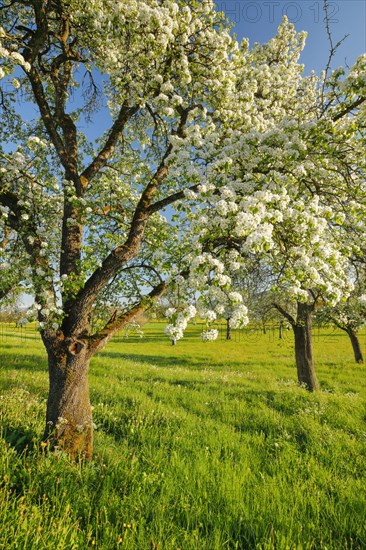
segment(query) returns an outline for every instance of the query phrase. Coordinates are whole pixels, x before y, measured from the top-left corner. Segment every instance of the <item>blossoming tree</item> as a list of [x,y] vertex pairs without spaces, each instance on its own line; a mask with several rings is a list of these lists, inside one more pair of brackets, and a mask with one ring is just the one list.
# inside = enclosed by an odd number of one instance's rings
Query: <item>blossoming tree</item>
[[[347,79],[335,75],[325,101],[318,101],[324,91],[314,76],[303,80],[297,60],[304,38],[285,22],[272,42],[249,50],[245,41],[240,48],[228,33],[211,0],[127,0],[123,2],[72,0],[13,0],[0,11],[0,76],[6,84],[2,98],[4,115],[0,164],[0,198],[2,221],[22,242],[25,284],[32,286],[42,338],[48,353],[50,382],[45,435],[50,444],[75,455],[92,456],[92,421],[87,379],[90,358],[110,340],[115,332],[165,292],[167,274],[175,273],[183,294],[200,293],[200,313],[209,323],[229,307],[231,327],[247,323],[247,309],[236,292],[231,292],[231,274],[244,266],[247,252],[264,255],[301,304],[314,284],[332,299],[340,298],[344,288],[343,259],[350,245],[338,237],[358,212],[358,196],[350,200],[349,182],[359,189],[362,126],[349,115],[356,106],[362,113],[364,60],[360,60]],[[121,293],[121,308],[93,330],[91,323],[93,309],[110,289]],[[172,224],[160,212],[169,206],[177,210]],[[23,110],[18,109],[16,99],[27,99]],[[193,315],[188,299],[182,311]],[[184,327],[186,314],[174,317]],[[330,269],[332,262],[340,265],[337,274]],[[309,260],[304,265],[296,264],[300,257]],[[347,199],[347,212],[341,212]]]
[[[3,106],[2,148],[0,152],[0,199],[2,219],[21,241],[27,266],[23,276],[32,287],[42,339],[48,352],[50,382],[45,435],[51,446],[57,446],[73,456],[82,455],[88,458],[92,455],[92,422],[87,376],[90,358],[104,346],[117,330],[164,292],[166,284],[155,268],[163,263],[164,250],[171,251],[166,222],[158,211],[185,198],[183,189],[197,185],[195,145],[217,124],[216,110],[228,108],[234,89],[234,77],[228,55],[238,47],[226,30],[226,24],[215,11],[211,0],[127,0],[122,2],[73,0],[66,2],[62,0],[13,0],[1,7],[0,50],[0,76],[3,80]],[[148,284],[141,284],[139,293],[127,291],[127,297],[140,294],[136,300],[127,299],[122,311],[117,311],[94,333],[89,325],[93,306],[110,285],[119,280],[135,291],[136,279],[142,282],[148,272]],[[177,159],[186,166],[183,172],[176,172]]]
[[[284,21],[276,37],[263,46],[258,45],[238,58],[238,94],[235,105],[235,116],[220,134],[215,128],[211,137],[211,149],[206,139],[202,153],[208,164],[205,180],[197,191],[207,206],[191,215],[193,231],[196,236],[196,249],[192,257],[192,275],[203,259],[199,251],[204,251],[206,264],[226,255],[224,265],[230,270],[245,269],[248,253],[255,254],[270,268],[278,295],[290,297],[295,306],[295,315],[282,307],[280,298],[275,305],[294,329],[296,362],[299,381],[311,390],[319,389],[312,352],[311,317],[315,304],[320,297],[327,303],[335,304],[352,289],[347,276],[347,258],[355,253],[361,256],[365,233],[365,154],[366,54],[360,57],[346,76],[344,69],[335,70],[329,78],[302,77],[298,58],[305,38]],[[224,284],[230,285],[231,279],[229,273]],[[212,157],[212,150],[219,151]]]
[[317,319],[321,322],[331,323],[340,329],[346,332],[349,337],[352,346],[354,357],[356,363],[363,363],[364,360],[359,335],[359,330],[366,324],[366,297],[364,284],[356,277],[355,287],[345,301],[340,302],[333,307],[328,306],[320,307],[317,313]]

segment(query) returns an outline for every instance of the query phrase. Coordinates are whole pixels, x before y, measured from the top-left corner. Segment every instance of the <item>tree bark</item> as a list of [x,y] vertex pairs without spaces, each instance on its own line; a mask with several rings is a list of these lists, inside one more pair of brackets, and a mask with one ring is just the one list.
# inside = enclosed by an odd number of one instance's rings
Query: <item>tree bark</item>
[[283,337],[283,324],[282,319],[279,324],[279,339],[282,339]]
[[354,354],[355,361],[360,364],[364,362],[360,344],[357,333],[353,330],[349,329],[346,331],[350,339],[352,346]]
[[227,319],[226,322],[226,340],[231,340],[232,336],[230,323],[230,319]]
[[295,353],[298,378],[299,383],[304,384],[309,391],[315,391],[319,390],[319,385],[316,374],[313,356],[312,341],[312,317],[313,306],[306,303],[302,303],[298,302],[297,307],[297,317],[296,322],[292,324],[295,341]]
[[68,345],[61,343],[56,350],[48,348],[49,370],[49,392],[47,405],[46,424],[44,439],[51,449],[64,451],[73,459],[85,459],[90,460],[92,456],[93,425],[88,383],[88,373],[90,358],[86,345],[81,341],[74,341]]

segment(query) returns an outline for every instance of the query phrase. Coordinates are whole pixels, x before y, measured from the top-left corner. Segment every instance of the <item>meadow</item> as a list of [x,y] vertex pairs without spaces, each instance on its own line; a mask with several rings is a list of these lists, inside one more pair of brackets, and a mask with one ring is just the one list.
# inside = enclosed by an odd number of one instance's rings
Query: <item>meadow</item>
[[[255,329],[233,334],[233,340],[202,343],[199,337],[200,327],[191,325],[185,339],[172,347],[163,333],[163,323],[151,323],[143,327],[144,337],[121,334],[93,359],[90,374],[90,390],[95,424],[94,459],[90,464],[72,464],[66,456],[48,454],[39,444],[43,429],[48,385],[46,359],[38,334],[8,326],[0,326],[0,549],[46,549],[206,550],[353,550],[366,548],[366,367],[354,364],[348,336],[329,328],[314,330],[314,348],[321,391],[312,395],[296,384],[292,332],[286,332],[282,341],[272,329],[265,334]],[[366,336],[363,332],[361,342],[365,348]]]

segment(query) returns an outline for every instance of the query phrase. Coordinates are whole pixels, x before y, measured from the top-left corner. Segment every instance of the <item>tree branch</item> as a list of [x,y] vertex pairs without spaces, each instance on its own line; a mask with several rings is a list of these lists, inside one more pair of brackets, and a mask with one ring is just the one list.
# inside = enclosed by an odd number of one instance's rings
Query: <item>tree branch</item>
[[273,307],[279,311],[290,323],[293,327],[296,325],[296,321],[295,321],[294,317],[284,310],[279,304],[273,303]]
[[156,302],[167,290],[168,286],[166,282],[163,281],[136,305],[126,312],[119,315],[113,314],[111,318],[101,330],[90,338],[89,345],[89,352],[91,356],[104,347],[109,340],[113,337],[116,332],[139,314],[151,308],[152,302]]
[[[82,331],[90,309],[95,300],[97,295],[126,263],[136,256],[140,248],[147,223],[151,214],[149,209],[158,190],[164,180],[168,174],[169,169],[166,165],[166,160],[172,151],[173,145],[169,144],[153,176],[143,192],[135,210],[128,236],[124,244],[114,249],[105,259],[102,264],[90,277],[74,299],[68,305],[68,314],[65,318],[63,324],[63,330],[69,334],[74,334]],[[183,135],[184,129],[190,109],[183,110],[181,116],[175,135]],[[104,164],[104,158],[100,160]]]
[[358,99],[341,111],[336,115],[333,117],[333,121],[336,121],[340,119],[344,116],[346,115],[366,101],[366,97],[359,97]]
[[66,172],[66,177],[72,178],[76,175],[71,168],[68,154],[63,142],[57,130],[51,110],[46,98],[41,79],[37,70],[33,68],[28,74],[34,96],[40,111],[41,117],[47,131],[60,159],[63,166]]
[[150,214],[157,212],[175,202],[178,200],[185,198],[185,191],[188,190],[194,192],[198,190],[199,185],[197,184],[186,189],[178,192],[167,197],[157,202],[152,204],[148,207],[147,212]]
[[82,180],[90,181],[106,164],[113,152],[116,144],[124,129],[126,124],[131,117],[136,114],[139,108],[138,106],[128,107],[126,101],[122,106],[116,119],[111,128],[107,139],[102,149],[101,150],[92,162],[83,172],[81,176]]

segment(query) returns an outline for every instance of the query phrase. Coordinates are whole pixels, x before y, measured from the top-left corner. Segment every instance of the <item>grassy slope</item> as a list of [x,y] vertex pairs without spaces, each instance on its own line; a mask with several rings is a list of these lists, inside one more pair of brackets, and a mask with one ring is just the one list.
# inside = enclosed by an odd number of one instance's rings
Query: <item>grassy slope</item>
[[348,336],[329,330],[315,336],[315,350],[322,391],[315,396],[296,386],[292,354],[292,338],[289,332],[281,342],[271,330],[266,336],[253,331],[236,340],[201,344],[194,326],[183,341],[172,348],[162,334],[162,325],[146,326],[146,338],[117,339],[93,360],[90,378],[91,394],[97,430],[95,436],[95,460],[88,466],[74,466],[64,457],[43,456],[36,448],[26,454],[21,451],[27,443],[36,442],[42,434],[47,387],[46,360],[38,338],[24,337],[22,343],[17,332],[0,339],[0,412],[2,428],[0,435],[0,548],[51,549],[91,548],[149,550],[284,549],[366,549],[366,462],[365,367],[353,364]]

